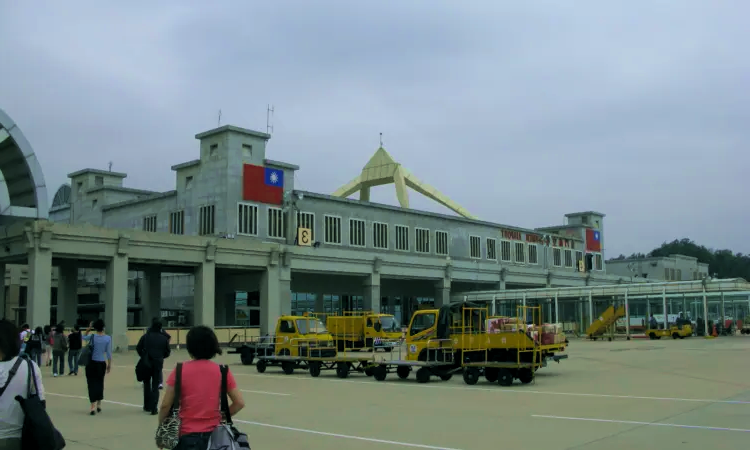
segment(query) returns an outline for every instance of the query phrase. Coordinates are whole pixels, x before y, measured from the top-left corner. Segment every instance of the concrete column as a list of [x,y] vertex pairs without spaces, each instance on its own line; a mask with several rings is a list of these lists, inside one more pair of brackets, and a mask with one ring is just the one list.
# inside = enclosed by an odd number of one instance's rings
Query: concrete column
[[667,330],[668,328],[668,314],[667,303],[666,290],[667,289],[663,288],[662,293],[663,312],[664,318],[664,329]]
[[687,305],[686,298],[685,294],[683,294],[682,308],[683,316],[684,319],[687,319],[688,317]]
[[629,308],[628,289],[626,288],[624,296],[624,303],[626,315],[626,336],[629,340],[630,336],[630,313]]
[[58,323],[64,320],[67,327],[72,327],[77,321],[78,315],[77,311],[78,305],[78,267],[73,263],[66,263],[59,266],[59,270],[57,296],[57,319]]
[[[4,263],[0,263],[0,272],[1,278],[0,283],[0,318],[4,318],[8,319],[13,320],[9,313],[6,311],[7,307],[7,303],[5,294],[6,278],[6,266]],[[10,274],[8,273],[8,277],[10,281]]]
[[593,308],[593,300],[592,293],[593,292],[589,291],[588,296],[589,320],[589,325],[590,327],[593,323],[593,315],[594,317]]
[[279,317],[282,315],[291,313],[291,291],[290,274],[288,269],[283,269],[276,265],[269,265],[267,269],[261,277],[260,288],[260,304],[261,310],[260,331],[261,335],[269,334],[273,334]]
[[558,294],[556,291],[554,299],[555,323],[562,323],[560,322],[559,313],[559,309]]
[[363,285],[364,287],[364,302],[363,309],[366,311],[371,311],[375,314],[379,314],[381,310],[380,283],[380,273],[373,273],[366,277]]
[[435,288],[435,307],[438,308],[449,305],[450,303],[450,293],[451,283],[450,279],[446,279],[444,278],[436,283]]
[[161,271],[156,267],[152,267],[144,271],[143,284],[141,292],[142,314],[142,326],[150,326],[153,318],[157,318],[161,319],[161,308],[162,284]]
[[109,261],[106,269],[105,326],[113,341],[113,352],[120,352],[128,350],[127,326],[128,304],[128,257],[119,253]]
[[215,327],[215,263],[212,259],[201,263],[195,270],[194,297],[194,301],[193,308],[194,312],[193,325],[204,325],[210,327]]
[[33,328],[39,326],[49,325],[51,312],[51,298],[52,252],[47,248],[31,248],[28,254],[28,264],[27,317],[26,321]]

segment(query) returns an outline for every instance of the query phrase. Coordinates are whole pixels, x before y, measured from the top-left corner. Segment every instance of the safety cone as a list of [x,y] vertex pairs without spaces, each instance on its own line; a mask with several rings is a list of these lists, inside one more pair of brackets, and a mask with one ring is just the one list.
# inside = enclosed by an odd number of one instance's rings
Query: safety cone
[[715,337],[719,336],[718,335],[715,323],[713,326],[712,336]]

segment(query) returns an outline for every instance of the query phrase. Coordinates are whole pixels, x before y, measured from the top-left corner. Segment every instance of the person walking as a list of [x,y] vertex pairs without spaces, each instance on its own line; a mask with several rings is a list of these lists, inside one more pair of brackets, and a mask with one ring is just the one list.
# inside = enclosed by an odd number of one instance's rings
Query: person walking
[[[177,378],[177,371],[180,370],[180,381],[179,416],[181,421],[179,442],[174,450],[206,449],[211,432],[220,424],[221,418],[220,404],[221,396],[222,374],[219,365],[210,360],[222,353],[216,335],[211,328],[204,326],[194,326],[188,333],[186,339],[187,350],[192,360],[179,364],[170,374],[167,379],[167,387],[159,411],[158,421],[161,425],[167,417],[175,399],[175,386]],[[245,407],[244,400],[231,371],[227,371],[227,396],[232,401],[229,407],[230,415],[234,416]]]
[[16,327],[12,322],[4,319],[0,321],[0,411],[2,411],[2,420],[0,420],[0,449],[7,450],[19,450],[23,449],[21,440],[25,416],[20,403],[15,399],[18,395],[25,399],[28,394],[29,367],[33,368],[35,381],[38,387],[38,395],[42,401],[45,397],[41,374],[36,362],[25,360],[20,354],[20,344]]
[[27,324],[23,324],[21,328],[21,331],[19,335],[20,343],[20,351],[21,353],[25,353],[26,349],[26,344],[27,340],[31,333],[30,326]]
[[44,343],[43,347],[45,366],[52,366],[52,345],[54,337],[54,332],[50,324],[43,327]]
[[78,375],[79,365],[78,363],[80,354],[82,347],[82,338],[80,328],[80,326],[76,324],[73,329],[73,330],[68,336],[68,359],[69,375]]
[[44,335],[42,327],[37,327],[27,338],[26,352],[29,356],[31,360],[35,362],[39,367],[43,366],[41,361],[44,348]]
[[169,339],[162,331],[162,323],[158,320],[154,320],[151,327],[147,331],[140,339],[137,345],[136,350],[141,359],[138,364],[143,368],[143,389],[144,395],[143,406],[143,410],[149,412],[153,415],[158,414],[157,408],[159,397],[159,387],[165,359],[169,357],[171,352],[169,345]]
[[62,325],[58,324],[56,327],[54,340],[52,345],[53,363],[53,377],[57,377],[59,375],[64,375],[65,371],[65,356],[68,350],[68,341],[64,333],[64,329]]
[[[90,415],[94,416],[97,412],[101,413],[101,402],[104,397],[104,383],[105,375],[111,372],[112,348],[112,337],[105,334],[105,324],[102,319],[98,319],[91,323],[82,338],[89,345],[93,345],[91,360],[86,366],[85,370],[90,406]],[[92,327],[95,333],[91,335]]]

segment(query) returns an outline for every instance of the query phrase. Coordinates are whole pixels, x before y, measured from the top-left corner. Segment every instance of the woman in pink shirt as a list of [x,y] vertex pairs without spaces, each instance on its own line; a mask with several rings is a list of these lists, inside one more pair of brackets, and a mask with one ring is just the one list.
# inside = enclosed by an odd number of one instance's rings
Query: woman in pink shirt
[[[222,377],[219,365],[210,360],[222,353],[216,336],[212,329],[205,326],[195,326],[189,331],[186,338],[187,351],[193,360],[182,363],[180,404],[179,415],[181,420],[180,439],[174,450],[205,450],[208,445],[208,440],[212,431],[219,426],[221,420],[220,403],[221,383]],[[159,411],[159,423],[163,422],[168,415],[174,401],[176,373],[176,369],[170,373],[166,383],[167,387]],[[227,375],[227,393],[231,401],[229,408],[231,416],[235,416],[244,406],[244,401],[230,370]]]

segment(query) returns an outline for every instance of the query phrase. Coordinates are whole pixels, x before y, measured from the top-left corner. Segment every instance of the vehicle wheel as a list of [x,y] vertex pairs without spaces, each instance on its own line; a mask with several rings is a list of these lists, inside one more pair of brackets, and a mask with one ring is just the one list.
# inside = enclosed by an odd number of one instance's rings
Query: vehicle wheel
[[418,383],[426,383],[430,381],[431,374],[429,369],[428,369],[424,367],[418,370],[416,374],[416,378]]
[[267,364],[265,360],[261,359],[259,359],[256,364],[256,369],[258,373],[264,373],[266,370]]
[[349,368],[348,363],[344,362],[338,362],[336,368],[336,373],[338,377],[343,379],[348,377],[349,373]]
[[513,382],[513,375],[510,370],[501,367],[498,371],[498,384],[501,386],[511,386]]
[[285,361],[281,363],[282,369],[285,374],[289,375],[293,374],[295,366],[292,362]]
[[686,337],[684,336],[680,336],[680,339],[684,339]]
[[652,340],[656,339],[656,334],[652,332],[649,334],[649,338]]
[[463,377],[465,384],[470,385],[474,385],[478,382],[479,376],[479,370],[474,367],[467,367],[463,373]]
[[313,377],[317,377],[320,375],[321,371],[321,363],[316,361],[313,361],[309,363],[309,371],[311,376]]
[[673,339],[678,339],[680,337],[678,333],[676,333],[676,332],[672,334]]
[[248,349],[242,349],[240,355],[241,359],[241,363],[244,365],[251,365],[254,359],[255,354],[252,350]]
[[498,369],[496,368],[485,368],[484,373],[486,380],[492,383],[492,382],[496,382],[498,378]]
[[452,377],[453,375],[450,373],[444,373],[439,375],[442,381],[449,381]]
[[385,365],[380,365],[373,368],[373,374],[374,378],[378,381],[383,381],[386,379],[387,375],[387,369]]
[[407,366],[398,366],[396,370],[397,374],[400,379],[406,379],[410,376],[411,368]]
[[520,381],[524,384],[528,384],[532,382],[533,380],[533,373],[531,369],[521,369],[520,371],[519,369],[518,377]]
[[368,367],[364,369],[364,372],[366,376],[370,377],[374,375],[374,368],[370,367]]

